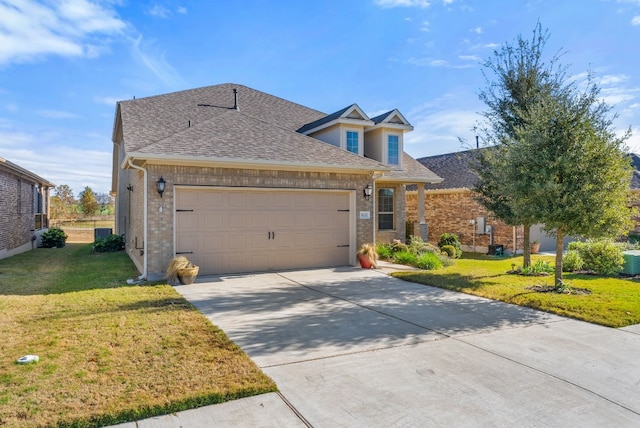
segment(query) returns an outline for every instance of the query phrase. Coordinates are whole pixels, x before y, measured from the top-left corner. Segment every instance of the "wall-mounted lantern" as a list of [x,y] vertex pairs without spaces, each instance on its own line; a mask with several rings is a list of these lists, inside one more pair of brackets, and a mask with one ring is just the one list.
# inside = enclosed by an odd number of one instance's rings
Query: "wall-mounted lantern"
[[366,200],[370,200],[371,197],[373,192],[373,187],[370,185],[372,184],[367,184],[367,185],[363,190],[364,197]]
[[162,198],[163,193],[165,190],[166,181],[164,180],[162,176],[161,176],[159,180],[157,182],[157,190],[161,197]]

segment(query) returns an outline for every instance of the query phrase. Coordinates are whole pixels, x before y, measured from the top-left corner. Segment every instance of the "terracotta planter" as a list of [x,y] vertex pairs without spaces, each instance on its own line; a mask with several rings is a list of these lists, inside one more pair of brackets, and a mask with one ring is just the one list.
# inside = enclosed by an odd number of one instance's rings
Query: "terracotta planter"
[[538,243],[532,243],[530,247],[531,251],[531,254],[535,254],[539,253],[540,248],[540,244]]
[[368,257],[362,255],[358,255],[358,259],[360,264],[362,268],[369,269],[373,268],[374,267],[372,262],[371,261]]

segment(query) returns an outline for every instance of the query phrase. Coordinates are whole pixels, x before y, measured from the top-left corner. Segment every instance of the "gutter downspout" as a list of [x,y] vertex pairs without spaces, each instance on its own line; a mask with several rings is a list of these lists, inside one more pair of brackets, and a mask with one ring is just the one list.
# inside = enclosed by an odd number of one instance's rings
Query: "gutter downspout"
[[147,170],[141,167],[134,165],[131,158],[128,158],[128,165],[132,168],[136,169],[143,172],[144,189],[143,196],[143,216],[144,220],[143,233],[143,273],[138,279],[142,280],[146,280],[148,272],[148,255],[147,246],[148,224],[148,200],[147,193],[148,177]]

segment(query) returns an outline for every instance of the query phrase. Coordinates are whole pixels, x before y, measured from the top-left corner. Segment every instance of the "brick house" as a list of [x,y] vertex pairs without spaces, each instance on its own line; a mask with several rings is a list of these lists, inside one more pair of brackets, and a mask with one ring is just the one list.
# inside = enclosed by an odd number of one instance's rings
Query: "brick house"
[[117,103],[113,132],[113,162],[112,191],[116,199],[116,233],[125,235],[127,252],[145,278],[160,279],[174,255],[184,255],[200,267],[200,274],[214,274],[347,265],[355,265],[357,250],[361,244],[378,240],[405,239],[405,184],[439,183],[440,178],[403,151],[403,134],[414,129],[397,109],[370,119],[356,103],[330,115],[241,85],[222,84]]
[[12,256],[32,249],[38,246],[39,236],[47,230],[49,225],[49,190],[56,186],[47,180],[1,157],[0,159],[0,259]]
[[[512,227],[496,219],[494,215],[479,204],[474,198],[473,187],[478,177],[469,167],[476,149],[459,152],[421,158],[417,161],[444,179],[441,183],[428,183],[424,185],[424,217],[422,221],[428,225],[428,241],[436,244],[443,233],[454,233],[458,235],[464,251],[488,252],[490,245],[503,245],[506,252],[514,253],[523,248],[523,226]],[[418,212],[420,194],[413,188],[406,193],[407,222],[419,223],[422,218]]]

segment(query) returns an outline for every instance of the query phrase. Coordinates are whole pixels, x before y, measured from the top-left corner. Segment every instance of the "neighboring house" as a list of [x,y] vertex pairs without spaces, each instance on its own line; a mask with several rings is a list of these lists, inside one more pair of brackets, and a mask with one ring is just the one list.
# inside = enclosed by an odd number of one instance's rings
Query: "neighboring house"
[[440,178],[403,152],[403,134],[414,129],[397,109],[370,119],[356,103],[330,115],[241,85],[222,84],[117,103],[113,134],[113,174],[112,191],[116,198],[116,232],[125,235],[127,251],[145,279],[160,279],[173,256],[184,255],[200,267],[200,274],[214,274],[347,265],[355,265],[357,251],[362,243],[405,238],[405,184],[439,183]]
[[[496,219],[493,214],[479,204],[475,199],[473,188],[477,180],[477,176],[470,167],[475,151],[483,148],[422,158],[417,160],[444,180],[440,183],[424,185],[424,207],[425,219],[428,226],[428,241],[436,244],[443,233],[455,233],[459,238],[464,250],[476,252],[489,252],[490,245],[503,245],[504,250],[510,253],[522,251],[523,239],[523,228],[510,226]],[[419,193],[415,190],[409,190],[407,194],[407,222],[418,222]]]
[[[523,228],[509,226],[498,220],[475,200],[473,189],[478,177],[470,167],[475,151],[487,149],[482,148],[422,158],[417,160],[434,173],[443,178],[443,182],[436,184],[426,184],[424,193],[425,215],[429,233],[429,242],[436,243],[442,233],[456,233],[464,247],[469,251],[487,252],[490,245],[502,244],[510,254],[523,250]],[[540,242],[540,251],[555,251],[556,240],[543,230],[543,225],[539,224],[530,228],[530,240]],[[640,207],[640,156],[631,153],[631,163],[634,170],[630,186],[631,193],[636,196],[635,204]],[[407,222],[417,222],[418,191],[413,190],[406,192],[407,202]],[[640,217],[634,218],[635,228],[630,232],[640,235]],[[563,241],[564,248],[575,238],[565,237]]]
[[33,173],[1,157],[0,159],[0,259],[12,256],[32,249],[38,246],[39,236],[49,228],[49,192],[55,185]]

